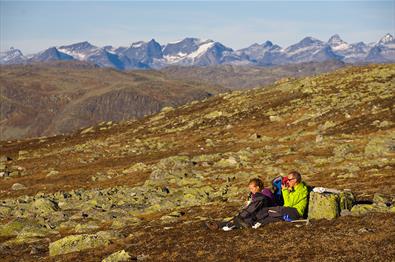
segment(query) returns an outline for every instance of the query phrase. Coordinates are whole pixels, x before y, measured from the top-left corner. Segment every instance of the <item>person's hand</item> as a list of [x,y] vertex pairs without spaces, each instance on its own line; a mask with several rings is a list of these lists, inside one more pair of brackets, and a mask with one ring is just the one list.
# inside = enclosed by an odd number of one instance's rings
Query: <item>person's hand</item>
[[289,188],[285,185],[283,184],[282,183],[281,188],[282,190],[287,189]]

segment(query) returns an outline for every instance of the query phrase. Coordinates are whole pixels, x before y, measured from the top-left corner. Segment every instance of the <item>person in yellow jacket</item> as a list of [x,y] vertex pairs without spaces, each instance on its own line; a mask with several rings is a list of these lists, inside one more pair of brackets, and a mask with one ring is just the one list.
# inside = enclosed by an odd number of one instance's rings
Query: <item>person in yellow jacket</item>
[[289,221],[296,220],[302,218],[304,214],[307,207],[308,199],[308,189],[306,185],[302,180],[300,173],[296,171],[291,171],[288,175],[283,181],[282,188],[282,195],[284,200],[284,204],[285,205],[262,209],[257,215],[257,223],[252,227],[255,228],[272,222],[283,221]]
[[282,193],[284,201],[284,207],[288,207],[296,209],[299,215],[299,217],[303,217],[308,201],[307,196],[308,198],[308,188],[302,180],[300,173],[293,171],[288,174],[287,178],[287,183],[282,185]]

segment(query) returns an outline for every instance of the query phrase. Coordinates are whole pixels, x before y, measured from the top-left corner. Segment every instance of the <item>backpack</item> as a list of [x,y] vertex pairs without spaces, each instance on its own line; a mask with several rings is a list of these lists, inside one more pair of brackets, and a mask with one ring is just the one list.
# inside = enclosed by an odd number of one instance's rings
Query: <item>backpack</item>
[[281,187],[283,179],[283,177],[282,176],[278,176],[272,180],[272,186],[274,193],[275,201],[276,199],[276,204],[279,206],[283,206],[284,202],[282,195]]

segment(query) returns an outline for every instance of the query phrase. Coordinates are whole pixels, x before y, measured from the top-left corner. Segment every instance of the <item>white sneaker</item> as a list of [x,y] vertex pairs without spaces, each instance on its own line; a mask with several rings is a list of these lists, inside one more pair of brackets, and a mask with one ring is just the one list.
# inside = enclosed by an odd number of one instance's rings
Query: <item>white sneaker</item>
[[259,222],[255,223],[252,227],[252,228],[256,229],[260,227],[262,224]]
[[235,228],[235,226],[229,226],[231,227],[225,226],[221,229],[224,231],[229,231]]

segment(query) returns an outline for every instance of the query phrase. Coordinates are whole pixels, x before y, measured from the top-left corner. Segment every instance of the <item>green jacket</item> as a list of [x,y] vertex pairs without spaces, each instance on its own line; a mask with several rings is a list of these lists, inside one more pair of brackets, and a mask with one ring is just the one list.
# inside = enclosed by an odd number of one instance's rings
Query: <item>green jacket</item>
[[303,216],[305,210],[307,206],[308,189],[304,182],[300,182],[290,193],[287,189],[283,189],[282,192],[283,197],[284,201],[284,206],[287,207],[291,207],[296,208],[300,216]]

